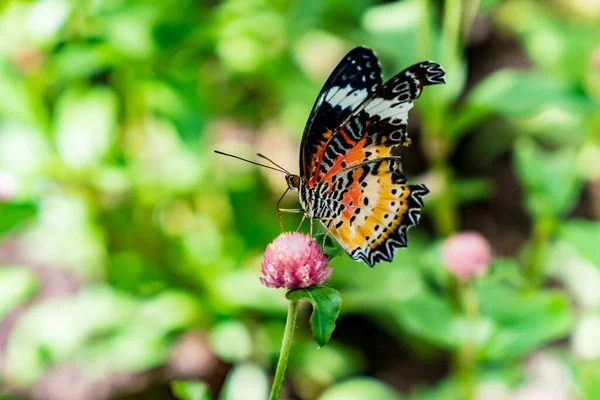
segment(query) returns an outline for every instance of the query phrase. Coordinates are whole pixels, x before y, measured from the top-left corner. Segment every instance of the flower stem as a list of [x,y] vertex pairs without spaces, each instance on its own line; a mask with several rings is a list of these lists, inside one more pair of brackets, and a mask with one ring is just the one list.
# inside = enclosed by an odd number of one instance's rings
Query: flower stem
[[433,168],[434,172],[439,180],[442,189],[437,200],[435,209],[433,210],[434,214],[434,224],[437,234],[443,237],[447,237],[457,231],[458,225],[458,207],[453,189],[452,173],[448,165],[440,165]]
[[282,345],[274,379],[269,400],[278,400],[280,393],[289,357],[289,354],[293,338],[298,310],[299,305],[299,301],[290,301],[288,307],[288,312],[285,330],[282,342]]
[[534,223],[533,233],[530,246],[525,255],[525,272],[528,279],[529,288],[533,289],[537,288],[541,285],[543,277],[543,266],[546,257],[549,239],[554,227],[555,223],[552,219],[546,218],[538,218]]
[[474,334],[475,324],[478,318],[478,302],[476,292],[471,283],[460,283],[460,289],[462,293],[462,308],[468,324],[466,334],[458,356],[457,364],[459,377],[461,385],[461,399],[470,400],[474,398],[476,385],[476,366],[477,362],[476,347],[476,339]]
[[[448,138],[439,134],[437,123],[431,121],[423,124],[422,131],[424,137],[423,148],[424,153],[431,167],[432,174],[437,183],[439,193],[432,211],[433,222],[435,231],[439,236],[446,237],[454,233],[459,228],[458,217],[458,206],[454,192],[453,173],[448,161],[450,155],[452,150],[452,144]],[[440,120],[446,118],[442,116]]]

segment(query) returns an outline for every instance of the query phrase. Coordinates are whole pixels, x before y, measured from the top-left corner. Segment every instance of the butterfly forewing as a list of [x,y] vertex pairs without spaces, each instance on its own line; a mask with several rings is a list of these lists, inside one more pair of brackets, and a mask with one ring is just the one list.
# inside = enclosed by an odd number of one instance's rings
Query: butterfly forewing
[[413,106],[414,102],[421,94],[424,86],[435,84],[444,83],[444,72],[440,65],[432,62],[423,62],[412,66],[393,77],[377,90],[352,113],[331,136],[327,142],[321,149],[320,154],[314,155],[316,162],[308,181],[309,188],[344,169],[367,161],[391,155],[392,148],[408,142],[407,134],[408,112]]
[[301,176],[306,179],[314,168],[316,160],[313,156],[320,153],[334,131],[351,115],[353,111],[379,88],[382,84],[380,67],[377,58],[371,50],[363,47],[357,47],[348,53],[336,67],[329,77],[318,96],[310,115],[302,138],[300,154],[300,166]]

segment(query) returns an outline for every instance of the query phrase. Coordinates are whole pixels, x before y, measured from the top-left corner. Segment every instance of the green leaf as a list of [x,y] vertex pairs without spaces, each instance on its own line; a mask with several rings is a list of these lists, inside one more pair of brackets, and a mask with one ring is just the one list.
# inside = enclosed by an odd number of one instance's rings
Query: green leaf
[[493,321],[495,329],[484,350],[484,357],[491,359],[502,359],[518,357],[568,335],[572,325],[573,315],[569,300],[565,293],[553,290],[547,290],[531,293],[523,293],[503,285],[493,284],[481,286],[478,292],[478,296],[482,316],[489,318]]
[[109,151],[116,137],[116,130],[118,107],[118,97],[112,89],[98,87],[82,91],[72,89],[63,93],[58,100],[56,108],[56,129],[55,134],[58,153],[65,163],[74,168],[90,167],[100,161]]
[[337,384],[330,388],[317,399],[320,400],[361,400],[366,399],[389,400],[400,400],[401,398],[393,389],[383,383],[372,378],[361,377],[345,381],[341,383]]
[[459,179],[454,182],[454,191],[460,204],[464,204],[487,200],[493,197],[494,193],[494,185],[491,179],[485,178],[472,178],[468,179]]
[[457,399],[461,398],[461,388],[459,380],[457,378],[450,376],[434,386],[418,388],[410,398],[412,400],[438,400]]
[[[423,51],[429,52],[431,48],[421,49],[418,45],[430,44],[433,39],[430,31],[427,35],[418,36],[423,32],[418,31],[420,24],[425,23],[426,10],[422,1],[414,0],[405,1],[378,5],[371,8],[363,14],[361,22],[362,27],[374,40],[380,52],[386,52],[398,58],[397,63],[403,62],[407,65],[418,60],[417,51]],[[423,43],[416,43],[419,39]]]
[[236,400],[240,399],[249,400],[263,400],[268,398],[269,390],[269,380],[263,368],[253,364],[245,363],[238,364],[232,369],[227,378],[218,399],[227,400]]
[[579,384],[581,385],[583,392],[582,398],[589,399],[596,399],[600,398],[600,363],[596,360],[591,360],[589,361],[580,363],[578,366],[579,372]]
[[522,288],[525,284],[525,279],[522,268],[516,260],[508,258],[495,258],[490,266],[486,279],[489,281],[500,283],[516,288]]
[[600,269],[600,253],[598,250],[598,245],[600,242],[600,223],[592,221],[582,220],[570,220],[561,225],[559,232],[560,237],[576,249],[579,254]]
[[118,62],[118,58],[115,51],[105,44],[89,45],[91,44],[82,44],[78,42],[67,42],[54,56],[51,61],[59,76],[66,80],[71,79],[85,78],[109,68]]
[[210,393],[208,385],[206,383],[198,381],[175,381],[171,383],[171,387],[173,394],[177,399],[182,400],[210,400]]
[[574,91],[558,82],[533,73],[513,70],[502,70],[488,76],[472,91],[467,100],[467,104],[480,107],[507,117],[512,117],[529,115],[543,108],[546,104],[553,103],[563,104],[569,102],[576,102],[582,99]]
[[[312,340],[295,339],[293,347],[293,364],[297,374],[305,377],[316,385],[328,386],[335,382],[344,379],[348,379],[364,371],[366,366],[366,361],[362,353],[354,348],[346,346],[337,341],[331,342],[325,347],[315,347]],[[280,342],[281,335],[277,338]]]
[[339,292],[332,288],[324,286],[316,286],[308,288],[290,291],[286,294],[286,298],[291,301],[298,301],[302,300],[310,302],[313,306],[313,310],[310,319],[314,340],[321,346],[325,346],[329,340],[335,328],[335,323],[340,311],[342,301]]
[[320,233],[313,236],[315,240],[323,249],[323,251],[331,260],[341,255],[342,251],[340,247],[336,243],[329,235],[325,238],[325,243],[324,241],[325,233]]
[[543,270],[551,277],[561,282],[571,295],[574,302],[583,309],[594,310],[600,308],[600,293],[598,289],[600,285],[600,256],[597,249],[600,238],[600,226],[599,222],[580,220],[569,220],[559,226],[557,238],[550,246]]
[[233,363],[241,361],[248,358],[251,354],[253,345],[251,333],[248,328],[240,321],[232,320],[219,323],[214,327],[210,333],[210,337],[211,347],[216,354],[224,361]]
[[[18,320],[12,331],[6,350],[4,375],[17,387],[27,386],[33,383],[50,367],[49,363],[63,363],[79,350],[85,349],[105,333],[114,332],[127,323],[136,315],[136,302],[129,295],[119,292],[108,286],[92,286],[82,290],[74,296],[54,299],[32,305]],[[120,340],[121,346],[106,365],[113,366],[124,362],[144,351],[136,349],[132,350],[133,344],[139,346],[139,327],[137,338],[133,331],[127,340]],[[69,332],[59,329],[62,326],[70,326]],[[45,357],[40,357],[40,349],[44,349]],[[105,353],[108,347],[103,347],[101,353]],[[122,357],[125,351],[128,357]]]
[[522,137],[515,144],[515,167],[518,177],[526,192],[526,210],[535,217],[558,217],[570,211],[577,200],[583,185],[576,170],[575,153],[567,149],[553,152],[547,152],[538,147],[532,139]]
[[[23,76],[10,67],[11,63],[3,62],[0,66],[0,90],[3,94],[0,97],[0,114],[4,117],[10,116],[10,120],[35,129],[42,128],[47,121],[47,112],[42,97],[33,92],[28,89],[28,79],[23,79]],[[3,123],[6,123],[8,118],[4,118]]]
[[23,222],[35,216],[37,211],[35,204],[27,202],[25,203],[0,203],[0,235],[11,230]]
[[32,271],[24,268],[5,266],[0,267],[0,286],[2,289],[2,296],[0,296],[0,320],[2,320],[8,312],[16,306],[22,303],[31,297],[35,292],[37,288],[37,281],[35,273]]
[[392,308],[391,313],[393,320],[399,324],[404,330],[418,337],[423,338],[445,348],[456,348],[459,344],[459,322],[456,315],[445,298],[429,290],[422,289],[409,298],[400,302],[390,304]]
[[[554,80],[546,78],[540,75],[521,71],[503,70],[488,76],[472,90],[452,120],[448,129],[456,138],[474,128],[493,113],[515,121],[519,119],[537,117],[529,122],[529,128],[535,130],[543,130],[545,134],[549,135],[562,129],[574,130],[579,128],[577,124],[581,118],[581,114],[591,107],[590,101],[573,89]],[[546,110],[552,110],[553,119],[541,115]],[[562,117],[557,121],[557,115]]]

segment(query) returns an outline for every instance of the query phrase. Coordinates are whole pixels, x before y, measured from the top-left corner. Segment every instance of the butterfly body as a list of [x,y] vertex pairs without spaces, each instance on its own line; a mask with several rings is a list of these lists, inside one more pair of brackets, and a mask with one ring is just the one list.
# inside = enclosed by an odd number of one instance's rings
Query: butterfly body
[[444,83],[444,72],[440,65],[429,61],[415,64],[383,83],[377,58],[371,50],[359,46],[348,53],[333,71],[318,96],[306,126],[301,143],[299,175],[287,174],[286,179],[289,188],[295,191],[306,217],[319,220],[350,256],[371,266],[380,261],[391,261],[396,249],[407,245],[407,230],[418,222],[423,205],[422,197],[429,192],[425,185],[409,185],[402,172],[400,157],[391,153],[395,147],[411,144],[407,134],[408,111],[413,107],[413,101],[420,96],[424,86]]

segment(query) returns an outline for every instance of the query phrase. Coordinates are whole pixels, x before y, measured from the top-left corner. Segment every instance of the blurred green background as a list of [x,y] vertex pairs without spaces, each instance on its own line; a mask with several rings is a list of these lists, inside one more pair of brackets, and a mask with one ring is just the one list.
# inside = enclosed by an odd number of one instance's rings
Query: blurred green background
[[[600,399],[600,37],[600,2],[596,0],[407,0],[401,1],[201,0],[3,0],[0,4],[0,391],[10,398],[43,400],[162,399],[202,399],[204,391],[221,400],[262,400],[266,397],[281,342],[286,306],[283,292],[262,287],[258,281],[262,250],[280,232],[274,204],[286,186],[282,175],[212,154],[214,148],[252,159],[258,150],[296,173],[300,136],[313,103],[329,72],[348,50],[358,45],[371,46],[380,57],[385,79],[417,61],[432,59],[445,66],[448,85],[427,89],[411,113],[412,146],[401,151],[407,176],[430,187],[421,225],[411,231],[408,249],[400,250],[392,263],[369,268],[344,256],[336,259],[332,285],[343,294],[342,314],[329,345],[318,349],[308,326],[309,308],[302,308],[286,381],[284,399],[358,400],[515,399]],[[472,284],[478,304],[476,316],[466,313],[456,301],[457,282],[443,266],[438,250],[445,236],[464,230],[478,230],[489,239],[496,255],[489,272]],[[460,361],[468,344],[475,353],[466,367]],[[288,229],[296,228],[296,216],[285,216]],[[196,384],[170,384],[189,379]]]

